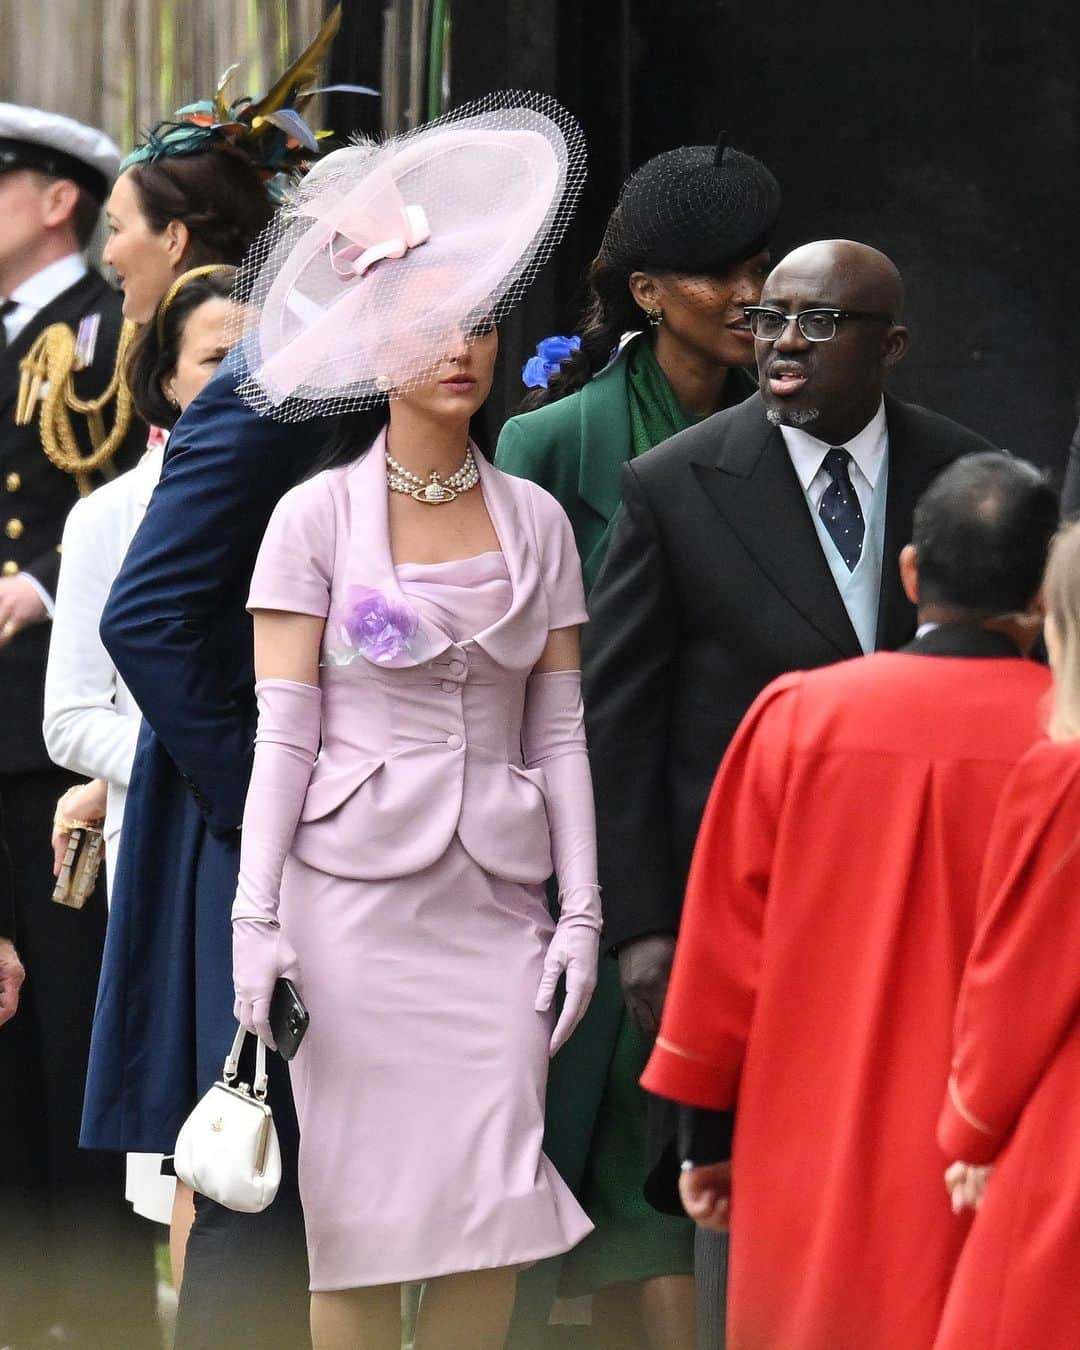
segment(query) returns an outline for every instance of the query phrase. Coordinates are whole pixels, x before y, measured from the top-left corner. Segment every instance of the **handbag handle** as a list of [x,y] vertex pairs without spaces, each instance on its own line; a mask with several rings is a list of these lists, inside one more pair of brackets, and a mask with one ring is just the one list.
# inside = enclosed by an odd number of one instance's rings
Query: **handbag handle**
[[[246,1036],[250,1033],[242,1026],[238,1026],[231,1048],[225,1060],[223,1071],[223,1081],[230,1087],[238,1075],[240,1056]],[[264,1101],[267,1094],[268,1076],[266,1062],[266,1046],[260,1037],[256,1037],[256,1060],[253,1093],[258,1100]]]

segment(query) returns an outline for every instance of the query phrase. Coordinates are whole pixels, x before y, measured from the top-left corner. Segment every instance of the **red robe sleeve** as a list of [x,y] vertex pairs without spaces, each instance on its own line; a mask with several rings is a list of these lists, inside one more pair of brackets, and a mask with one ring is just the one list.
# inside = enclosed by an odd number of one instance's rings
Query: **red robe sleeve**
[[772,683],[752,705],[726,753],[713,786],[696,843],[672,973],[658,1037],[641,1082],[647,1090],[687,1105],[716,1110],[730,1110],[734,1105],[756,995],[765,907],[789,758],[791,734],[802,676],[792,673]]
[[993,1161],[1004,1146],[1029,1097],[1080,1008],[1080,978],[1073,955],[1080,947],[1080,745],[1042,743],[1027,753],[1010,776],[998,808],[980,885],[980,922],[962,980],[955,1023],[952,1071],[938,1127],[938,1142],[948,1158],[983,1164]]

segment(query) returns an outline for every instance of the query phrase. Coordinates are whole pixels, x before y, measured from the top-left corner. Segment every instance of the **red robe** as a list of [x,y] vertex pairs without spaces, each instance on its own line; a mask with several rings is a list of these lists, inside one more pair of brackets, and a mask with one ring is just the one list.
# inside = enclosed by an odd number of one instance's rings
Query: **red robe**
[[735,1112],[728,1317],[728,1350],[927,1350],[934,1338],[949,1280],[968,1225],[950,1212],[934,1130],[949,1066],[955,997],[974,930],[977,880],[997,799],[1012,767],[1036,737],[1048,673],[1029,661],[881,653],[826,669],[784,676],[766,689],[748,713],[720,768],[699,834],[660,1035],[642,1082],[647,1089],[689,1105]]
[[958,1266],[935,1350],[1075,1350],[1080,1344],[1080,742],[1038,745],[1017,766],[1002,798],[982,879],[979,929],[963,978],[956,1019],[954,1069],[939,1125],[939,1140],[948,1157],[995,1166]]

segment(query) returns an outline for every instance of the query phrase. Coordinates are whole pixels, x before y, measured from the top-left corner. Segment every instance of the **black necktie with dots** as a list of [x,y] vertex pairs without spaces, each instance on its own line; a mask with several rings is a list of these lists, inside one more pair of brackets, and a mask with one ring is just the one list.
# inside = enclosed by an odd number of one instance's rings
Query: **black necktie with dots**
[[865,523],[861,507],[849,474],[850,453],[844,448],[829,448],[822,464],[831,480],[822,497],[818,508],[820,517],[849,570],[854,571],[861,555],[865,531]]

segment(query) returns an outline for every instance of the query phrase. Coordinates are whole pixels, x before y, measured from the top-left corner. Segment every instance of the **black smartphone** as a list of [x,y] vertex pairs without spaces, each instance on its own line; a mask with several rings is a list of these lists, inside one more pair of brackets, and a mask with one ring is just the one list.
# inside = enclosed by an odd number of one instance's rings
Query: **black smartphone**
[[310,1021],[309,1014],[292,981],[282,976],[276,982],[270,1005],[269,1024],[279,1054],[287,1062],[293,1058],[301,1043]]

